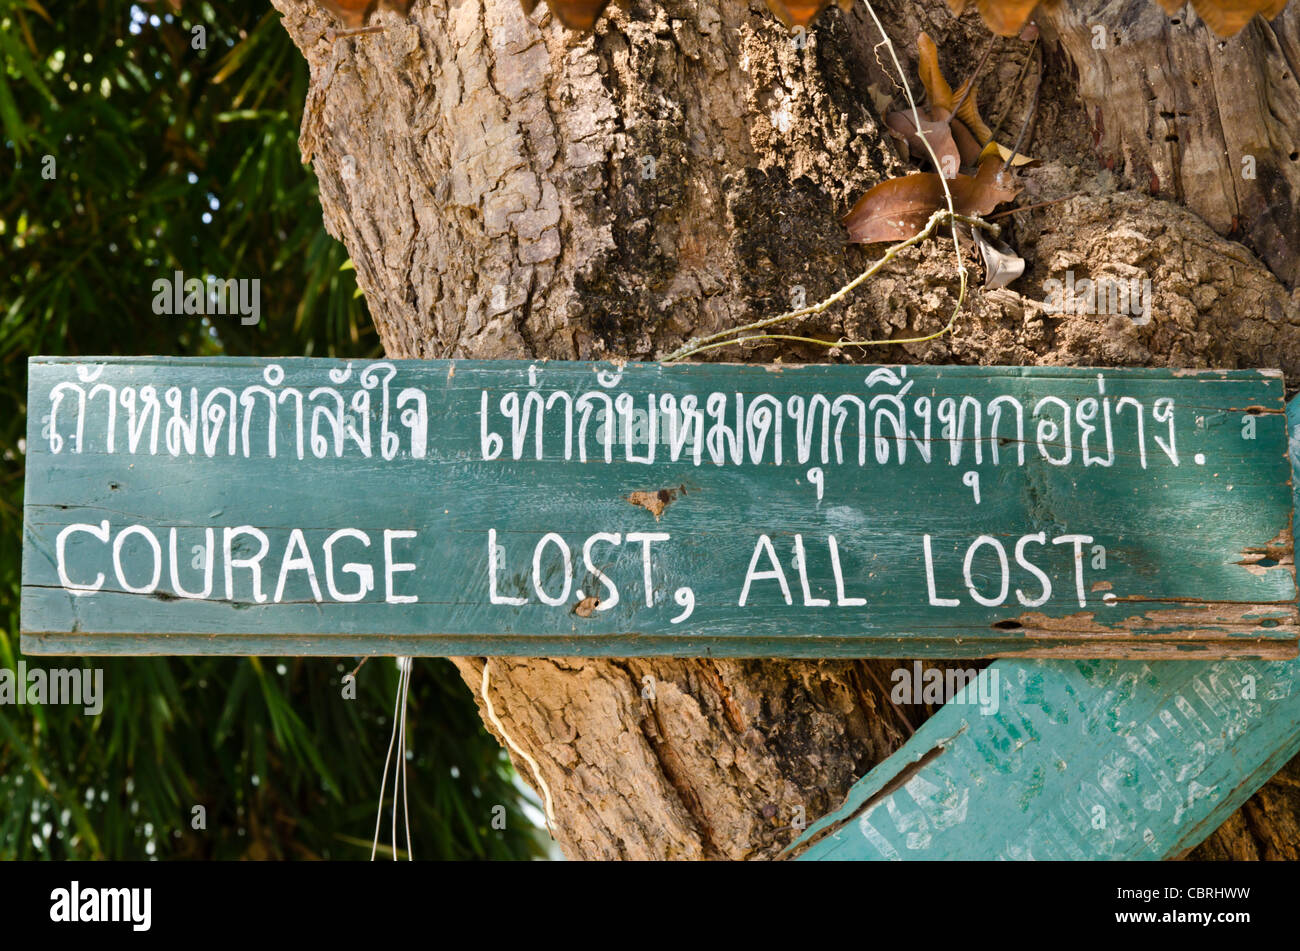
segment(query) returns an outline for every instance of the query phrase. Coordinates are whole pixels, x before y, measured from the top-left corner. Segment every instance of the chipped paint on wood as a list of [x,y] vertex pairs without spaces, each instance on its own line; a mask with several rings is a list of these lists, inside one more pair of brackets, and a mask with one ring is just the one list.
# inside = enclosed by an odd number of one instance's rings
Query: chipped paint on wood
[[1282,379],[1253,371],[1096,370],[1059,368],[678,365],[539,363],[130,358],[94,360],[33,358],[30,379],[22,623],[29,653],[200,653],[1026,657],[1294,657],[1298,638]]

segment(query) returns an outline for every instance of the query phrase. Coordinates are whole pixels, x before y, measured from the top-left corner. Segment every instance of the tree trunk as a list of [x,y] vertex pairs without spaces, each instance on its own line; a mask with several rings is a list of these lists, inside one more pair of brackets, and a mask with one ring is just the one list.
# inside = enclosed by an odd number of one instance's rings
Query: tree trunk
[[[370,20],[384,31],[331,40],[328,16],[301,0],[273,0],[312,70],[301,147],[318,175],[327,228],[347,245],[387,352],[394,357],[656,359],[689,339],[823,298],[865,267],[873,255],[848,244],[838,218],[869,185],[905,170],[879,118],[884,102],[903,103],[866,7],[826,11],[804,38],[791,36],[761,5],[735,0],[632,0],[629,10],[612,8],[590,36],[567,34],[542,6],[527,18],[513,0],[415,0],[407,17],[382,9]],[[922,344],[835,351],[777,340],[725,359],[1097,365],[1274,366],[1300,373],[1300,299],[1286,288],[1297,276],[1296,210],[1288,197],[1298,168],[1285,151],[1300,139],[1300,111],[1263,91],[1297,48],[1294,12],[1271,27],[1256,20],[1233,44],[1257,77],[1248,81],[1217,63],[1222,54],[1200,24],[1165,29],[1157,7],[1109,5],[1101,23],[1161,24],[1144,42],[1165,42],[1158,83],[1133,81],[1134,49],[1090,50],[1089,19],[1060,7],[1042,14],[1043,44],[1000,40],[978,87],[986,118],[1008,111],[999,138],[1011,144],[1038,82],[1042,89],[1024,149],[1044,161],[1026,174],[1025,203],[1065,200],[1002,220],[1030,267],[1013,289],[972,290],[953,333]],[[511,739],[536,760],[555,803],[555,836],[571,858],[761,858],[775,855],[801,827],[837,804],[851,783],[900,745],[932,710],[892,705],[886,687],[896,662],[530,659],[490,659],[492,705]],[[844,305],[797,327],[802,336],[898,339],[942,329],[958,298],[952,246],[932,242],[904,253]],[[906,65],[922,28],[937,40],[953,86],[970,72],[989,35],[975,16],[954,19],[939,0],[883,0],[877,10]],[[1154,320],[1047,314],[1042,282],[1066,271],[1152,279]],[[1203,847],[1213,855],[1295,854],[1295,763]],[[1259,178],[1221,193],[1246,145],[1256,150]],[[484,658],[457,658],[464,679],[478,691]],[[1208,68],[1198,94],[1176,70]],[[1013,96],[1014,79],[1028,60],[1028,82]],[[533,783],[532,767],[516,755],[520,776]],[[1196,111],[1217,101],[1215,120]]]

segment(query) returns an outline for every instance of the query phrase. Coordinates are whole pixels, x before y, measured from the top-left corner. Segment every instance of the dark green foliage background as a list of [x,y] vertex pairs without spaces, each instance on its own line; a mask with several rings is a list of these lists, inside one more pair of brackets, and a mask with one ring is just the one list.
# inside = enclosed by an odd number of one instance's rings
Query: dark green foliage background
[[[265,0],[130,5],[102,0],[0,0],[0,339],[0,667],[17,668],[26,358],[32,354],[307,355],[366,358],[380,351],[342,246],[323,230],[314,177],[301,163],[296,140],[308,78],[305,65]],[[376,658],[359,669],[356,700],[343,700],[341,679],[356,663],[322,659],[124,659],[86,662],[104,668],[104,713],[89,718],[79,708],[0,705],[0,858],[368,858],[397,682],[396,665]],[[508,760],[482,728],[468,690],[446,661],[420,660],[412,674],[408,735],[412,845],[417,858],[518,858],[541,854],[538,832],[522,813]],[[152,313],[153,282],[179,269],[187,276],[260,279],[262,322],[245,328],[235,318],[161,317]],[[30,658],[28,664],[59,667],[81,662],[71,658]],[[207,830],[190,827],[195,805],[206,808]],[[505,808],[505,830],[493,829],[493,806]],[[202,27],[206,49],[196,49],[194,27]]]

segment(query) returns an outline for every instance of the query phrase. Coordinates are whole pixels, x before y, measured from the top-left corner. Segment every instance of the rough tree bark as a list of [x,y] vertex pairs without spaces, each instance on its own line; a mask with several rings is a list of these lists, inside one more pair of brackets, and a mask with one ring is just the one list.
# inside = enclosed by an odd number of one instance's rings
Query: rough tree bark
[[[347,245],[387,353],[395,357],[656,358],[692,337],[787,309],[796,285],[815,301],[861,270],[872,256],[847,244],[837,219],[865,188],[904,169],[881,125],[880,106],[897,92],[866,9],[826,11],[801,44],[758,4],[735,0],[630,0],[585,37],[565,33],[542,7],[526,18],[515,0],[415,0],[407,17],[380,10],[372,20],[383,32],[331,39],[329,18],[307,0],[273,0],[312,71],[301,144],[318,177],[327,228]],[[841,352],[782,344],[725,356],[729,359],[1113,365],[1276,366],[1300,374],[1300,297],[1289,290],[1300,270],[1295,204],[1300,112],[1295,106],[1296,12],[1250,27],[1226,47],[1188,18],[1171,27],[1153,5],[1085,0],[1084,6],[1040,11],[1043,42],[1014,101],[1010,89],[1030,46],[1001,40],[978,88],[986,118],[1008,111],[1001,138],[1013,139],[1035,82],[1042,90],[1027,149],[1044,163],[1026,174],[1025,203],[1068,199],[1003,221],[1030,268],[1012,289],[973,292],[953,334],[924,344]],[[811,820],[836,805],[851,783],[900,745],[931,710],[893,707],[885,687],[894,662],[521,659],[491,659],[493,705],[511,736],[537,760],[556,803],[556,838],[569,856],[589,858],[769,858],[790,841],[797,816]],[[906,253],[847,305],[800,327],[802,333],[893,339],[942,328],[957,297],[952,248],[932,243]],[[1296,856],[1300,768],[1294,763],[1201,848],[1205,856]],[[938,0],[882,0],[876,8],[907,63],[922,28],[937,40],[953,85],[970,71],[988,36],[976,17],[954,19]],[[1154,320],[1047,314],[1042,282],[1065,271],[1152,279]],[[484,659],[457,658],[464,679],[477,691]],[[1240,154],[1257,155],[1258,178],[1239,181]],[[1094,51],[1092,22],[1106,24],[1111,45]],[[1227,48],[1251,75],[1223,64]]]

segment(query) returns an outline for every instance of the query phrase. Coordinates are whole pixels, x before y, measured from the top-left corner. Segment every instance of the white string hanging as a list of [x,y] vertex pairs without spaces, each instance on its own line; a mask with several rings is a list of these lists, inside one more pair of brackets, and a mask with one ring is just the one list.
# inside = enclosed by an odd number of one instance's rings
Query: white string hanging
[[396,692],[393,716],[393,728],[386,757],[381,785],[371,859],[375,860],[378,847],[384,800],[389,769],[395,744],[399,747],[399,761],[394,768],[394,781],[392,819],[392,858],[396,861],[398,857],[397,811],[397,800],[399,787],[401,791],[405,828],[407,859],[413,861],[413,851],[411,847],[407,777],[406,772],[406,723],[407,703],[413,659],[408,656],[399,656],[395,658],[399,673],[399,680]]

